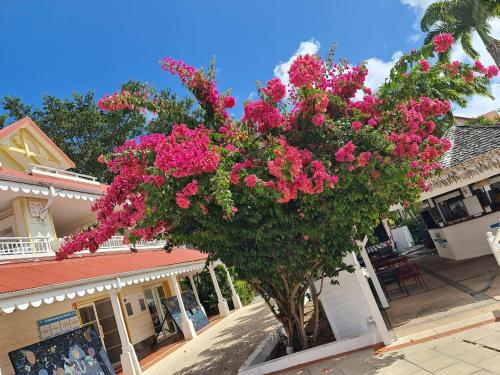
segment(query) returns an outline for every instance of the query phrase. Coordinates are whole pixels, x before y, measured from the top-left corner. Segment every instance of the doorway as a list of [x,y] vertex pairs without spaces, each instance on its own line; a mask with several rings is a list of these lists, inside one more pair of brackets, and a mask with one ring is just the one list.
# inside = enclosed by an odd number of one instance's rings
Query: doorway
[[166,300],[166,296],[162,285],[156,285],[143,290],[146,301],[154,326],[155,332],[160,340],[166,338],[171,335],[177,333],[177,329],[175,323],[162,305],[162,301]]
[[78,310],[82,326],[93,325],[95,330],[99,335],[110,360],[112,364],[120,363],[120,356],[122,352],[121,343],[116,321],[114,316],[111,302],[109,298],[104,298],[84,304],[78,306]]

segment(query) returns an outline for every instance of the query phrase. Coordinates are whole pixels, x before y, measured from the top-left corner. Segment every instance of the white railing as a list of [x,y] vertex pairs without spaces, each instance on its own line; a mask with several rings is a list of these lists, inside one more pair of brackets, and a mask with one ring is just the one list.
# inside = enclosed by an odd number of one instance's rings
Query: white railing
[[101,244],[101,245],[98,250],[99,251],[120,250],[126,249],[130,249],[128,245],[124,243],[124,237],[122,236],[113,236],[113,237]]
[[497,226],[496,234],[495,235],[491,232],[487,232],[487,240],[490,247],[500,267],[500,226]]
[[143,239],[141,239],[136,243],[135,247],[139,249],[144,248],[161,248],[165,245],[165,241],[163,240],[155,240],[147,241]]
[[18,237],[0,237],[0,259],[7,259],[28,257],[35,256],[49,256],[54,254],[51,244],[51,238],[40,238]]
[[87,182],[88,183],[97,184],[101,184],[97,180],[97,178],[93,176],[63,170],[47,166],[38,165],[29,163],[29,168],[30,168],[29,172],[33,174],[45,175],[50,176],[68,179]]

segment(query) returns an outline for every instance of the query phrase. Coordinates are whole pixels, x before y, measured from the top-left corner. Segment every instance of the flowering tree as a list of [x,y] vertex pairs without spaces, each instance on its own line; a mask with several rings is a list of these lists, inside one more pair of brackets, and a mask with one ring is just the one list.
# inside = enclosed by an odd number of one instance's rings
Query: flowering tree
[[[399,202],[412,203],[426,187],[425,178],[440,167],[436,161],[450,146],[449,141],[434,134],[449,120],[450,99],[460,103],[472,92],[487,93],[489,71],[459,63],[448,64],[435,58],[432,64],[425,59],[447,50],[451,42],[447,36],[438,36],[435,43],[403,57],[391,74],[391,78],[376,95],[364,86],[367,67],[325,63],[319,56],[303,55],[294,60],[289,72],[290,88],[275,78],[259,89],[260,99],[244,103],[244,116],[239,120],[228,115],[227,109],[235,105],[234,97],[218,93],[214,82],[201,71],[175,60],[165,59],[160,63],[163,69],[178,76],[199,102],[204,112],[204,124],[191,128],[183,124],[174,125],[171,134],[152,134],[128,141],[102,160],[115,176],[104,197],[96,203],[97,225],[76,235],[64,244],[58,255],[62,258],[86,248],[95,251],[100,244],[117,232],[125,234],[130,240],[158,238],[168,239],[170,244],[188,244],[208,253],[211,260],[219,259],[236,268],[239,277],[250,282],[261,294],[278,320],[282,322],[287,332],[289,346],[306,348],[314,341],[318,328],[319,307],[317,281],[326,276],[335,278],[339,271],[349,268],[342,261],[345,253],[356,250],[353,240],[371,234],[381,216],[387,213],[391,204]],[[121,92],[105,96],[98,105],[109,110],[133,109],[160,112],[152,88],[143,86],[137,92]],[[309,289],[315,308],[312,340],[304,328],[304,298]]]

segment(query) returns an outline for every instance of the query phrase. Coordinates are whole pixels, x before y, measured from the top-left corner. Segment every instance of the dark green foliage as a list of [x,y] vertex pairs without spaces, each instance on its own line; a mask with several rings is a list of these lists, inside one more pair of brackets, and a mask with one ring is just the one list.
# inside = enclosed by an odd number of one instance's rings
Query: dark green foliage
[[[3,113],[0,117],[0,127],[9,125],[10,123],[25,117],[30,117],[77,165],[76,172],[96,176],[100,181],[108,182],[112,179],[105,166],[97,160],[99,156],[111,153],[116,146],[120,146],[127,140],[143,134],[158,132],[169,133],[173,124],[185,123],[193,128],[198,122],[199,118],[198,110],[193,110],[193,101],[189,99],[179,99],[168,90],[162,90],[158,95],[158,102],[164,109],[159,117],[153,118],[147,125],[145,115],[134,111],[104,111],[98,108],[95,100],[94,93],[90,91],[85,94],[74,93],[70,98],[59,98],[49,95],[42,96],[42,103],[39,108],[24,104],[19,97],[4,97],[0,102]],[[141,84],[134,81],[130,81],[122,85],[124,89],[132,90],[138,89]]]

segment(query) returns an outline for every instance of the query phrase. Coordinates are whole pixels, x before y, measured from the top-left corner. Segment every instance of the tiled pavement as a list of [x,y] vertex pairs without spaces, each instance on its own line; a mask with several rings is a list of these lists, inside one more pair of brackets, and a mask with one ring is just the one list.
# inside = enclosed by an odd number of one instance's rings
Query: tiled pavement
[[280,375],[321,375],[325,374],[340,375],[409,375],[432,374],[440,375],[495,374],[500,374],[500,321],[467,330],[441,338],[414,345],[401,349],[379,354],[374,353],[372,349],[353,353],[342,357],[321,361],[302,368],[281,372]]

